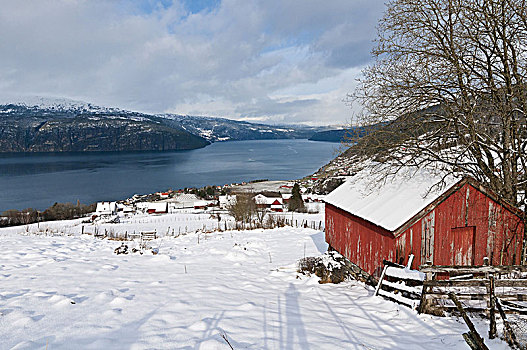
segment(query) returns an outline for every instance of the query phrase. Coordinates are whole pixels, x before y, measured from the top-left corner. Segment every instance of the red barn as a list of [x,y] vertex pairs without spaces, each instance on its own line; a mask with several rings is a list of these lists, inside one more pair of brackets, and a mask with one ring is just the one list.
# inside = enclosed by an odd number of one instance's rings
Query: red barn
[[148,204],[147,213],[152,214],[164,214],[168,212],[168,203],[166,202],[153,202]]
[[482,265],[484,257],[488,257],[493,265],[521,264],[523,232],[524,228],[520,210],[499,199],[496,195],[471,178],[465,178],[455,183],[451,181],[444,191],[429,189],[438,179],[421,172],[409,179],[400,179],[387,183],[380,188],[370,189],[365,188],[365,181],[349,180],[326,197],[326,242],[357,265],[370,274],[376,274],[381,267],[383,259],[405,264],[409,254],[415,254],[413,269],[429,261],[436,265]]

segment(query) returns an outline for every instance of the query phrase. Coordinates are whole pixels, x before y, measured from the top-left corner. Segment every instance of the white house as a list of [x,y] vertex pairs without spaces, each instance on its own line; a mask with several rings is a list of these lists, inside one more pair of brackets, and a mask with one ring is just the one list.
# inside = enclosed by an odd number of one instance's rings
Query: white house
[[171,198],[171,203],[173,203],[173,207],[178,209],[187,208],[192,208],[194,207],[194,203],[200,201],[200,199],[194,194],[190,194],[180,193]]
[[118,212],[129,213],[130,213],[134,212],[134,208],[131,206],[121,203],[116,203],[116,207]]
[[115,215],[117,211],[117,207],[116,202],[98,202],[96,208],[96,215],[100,216],[107,215]]
[[201,200],[199,201],[194,202],[194,209],[206,209],[208,207],[209,203],[208,201]]
[[161,199],[165,199],[169,198],[170,194],[169,192],[159,192],[157,193]]
[[221,195],[217,198],[219,199],[219,204],[220,208],[225,209],[229,206],[232,205],[236,204],[236,196],[234,195]]

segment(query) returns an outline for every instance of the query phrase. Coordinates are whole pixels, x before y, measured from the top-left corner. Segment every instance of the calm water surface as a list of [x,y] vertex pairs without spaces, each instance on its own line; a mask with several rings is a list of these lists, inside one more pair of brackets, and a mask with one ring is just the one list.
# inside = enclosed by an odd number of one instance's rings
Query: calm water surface
[[250,141],[218,142],[204,148],[190,151],[167,152],[58,153],[36,154],[0,154],[0,212],[9,209],[21,209],[29,207],[44,209],[56,202],[74,202],[90,203],[103,200],[115,200],[128,198],[135,194],[146,194],[171,188],[198,187],[259,179],[280,180],[296,179],[312,173],[333,158],[338,144],[303,140],[260,140]]

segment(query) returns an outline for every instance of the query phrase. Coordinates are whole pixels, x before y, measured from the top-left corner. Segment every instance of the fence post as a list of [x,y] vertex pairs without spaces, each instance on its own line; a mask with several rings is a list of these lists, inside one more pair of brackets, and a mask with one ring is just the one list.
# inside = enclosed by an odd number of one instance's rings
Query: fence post
[[[425,277],[425,281],[423,281],[423,286],[421,294],[421,298],[419,306],[417,310],[419,314],[427,311],[428,305],[427,295],[426,295],[428,291],[428,287],[426,286],[426,282],[432,280],[433,278],[433,273],[429,272],[427,272]],[[432,266],[432,265],[431,261],[426,261],[425,265],[428,266]]]
[[487,346],[485,345],[483,340],[478,333],[470,319],[463,308],[461,304],[454,293],[450,292],[448,295],[455,305],[458,311],[461,315],[466,324],[469,329],[469,334],[468,334],[472,341],[476,343],[478,349],[485,350],[489,350]]
[[499,300],[495,297],[495,303],[502,319],[502,321],[504,325],[504,333],[505,339],[507,342],[511,347],[515,346],[519,349],[521,349],[521,347],[516,338],[516,336],[513,331],[508,321],[505,313],[501,305]]
[[490,273],[489,280],[489,314],[490,318],[489,335],[489,339],[494,339],[496,336],[497,332],[496,328],[495,305],[495,291],[494,293],[495,288],[495,284],[494,275]]
[[379,289],[381,288],[382,282],[388,266],[386,265],[385,264],[383,269],[377,285],[375,291],[374,296],[378,295]]

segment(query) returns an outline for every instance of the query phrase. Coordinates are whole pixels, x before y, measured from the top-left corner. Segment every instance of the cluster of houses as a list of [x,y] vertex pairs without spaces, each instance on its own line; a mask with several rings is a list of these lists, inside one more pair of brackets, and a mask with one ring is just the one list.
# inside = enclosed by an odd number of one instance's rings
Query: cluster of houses
[[[278,194],[274,196],[272,195],[257,194],[254,198],[256,205],[261,208],[267,208],[275,212],[281,212],[285,211],[292,195],[289,193],[285,194]],[[324,196],[313,194],[303,194],[302,197],[304,203],[323,202]]]
[[[494,265],[523,264],[525,254],[523,244],[524,227],[522,211],[505,202],[475,179],[465,177],[461,179],[449,178],[443,182],[443,186],[430,191],[432,185],[441,180],[424,172],[409,178],[392,180],[377,188],[368,188],[367,177],[353,176],[327,196],[303,193],[304,202],[325,202],[325,216],[326,240],[330,246],[366,272],[375,275],[382,266],[384,259],[405,265],[409,256],[414,255],[413,269],[425,264],[444,265],[481,265],[485,257]],[[224,195],[213,201],[205,201],[191,194],[180,194],[155,202],[141,202],[130,205],[113,202],[98,202],[95,216],[107,216],[138,211],[153,214],[161,214],[184,208],[204,209],[215,205],[224,210],[236,202],[236,195]],[[291,194],[260,193],[253,197],[259,207],[278,212],[286,211]]]
[[[220,195],[217,200],[204,200],[199,198],[193,194],[179,193],[175,194],[166,192],[157,194],[163,199],[156,201],[140,201],[132,204],[128,204],[117,202],[101,202],[97,203],[96,211],[92,219],[103,218],[107,219],[120,213],[127,214],[138,212],[152,214],[164,214],[173,212],[179,209],[188,209],[205,210],[210,207],[218,207],[225,210],[230,206],[236,203],[236,195]],[[287,206],[292,194],[270,193],[262,194],[261,192],[253,197],[257,206],[261,208],[265,208],[275,212],[282,212],[287,210]],[[312,194],[303,194],[302,197],[305,203],[316,202],[322,202],[323,196]]]
[[172,212],[178,209],[199,209],[203,210],[216,205],[216,201],[209,201],[203,200],[192,194],[186,194],[182,193],[170,198],[167,197],[159,201],[147,201],[128,204],[117,202],[101,202],[97,203],[96,210],[92,218],[108,218],[120,214],[118,213],[129,214],[139,212],[151,214],[164,214]]

